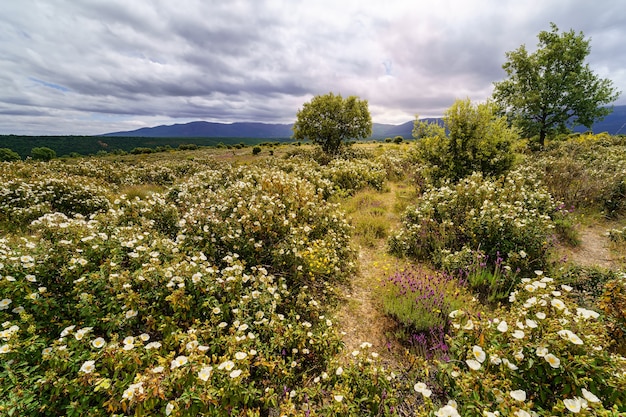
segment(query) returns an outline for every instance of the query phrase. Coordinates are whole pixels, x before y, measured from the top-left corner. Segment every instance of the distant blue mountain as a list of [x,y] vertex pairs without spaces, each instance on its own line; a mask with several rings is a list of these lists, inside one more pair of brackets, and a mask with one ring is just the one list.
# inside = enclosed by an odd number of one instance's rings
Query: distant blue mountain
[[[158,126],[138,129],[131,131],[107,133],[99,136],[174,138],[191,138],[195,137],[212,138],[250,138],[275,139],[288,138],[292,136],[292,124],[274,124],[247,122],[240,122],[227,124],[201,121],[189,122],[191,123]],[[605,132],[612,134],[626,134],[626,105],[624,106],[615,106],[614,111],[603,120],[594,124],[591,131],[598,133]],[[374,123],[371,139],[381,139],[389,137],[401,136],[407,139],[412,138],[413,120],[399,125]],[[424,120],[431,122],[440,122],[441,118],[429,118]],[[575,132],[583,132],[588,129],[582,127],[576,127]]]

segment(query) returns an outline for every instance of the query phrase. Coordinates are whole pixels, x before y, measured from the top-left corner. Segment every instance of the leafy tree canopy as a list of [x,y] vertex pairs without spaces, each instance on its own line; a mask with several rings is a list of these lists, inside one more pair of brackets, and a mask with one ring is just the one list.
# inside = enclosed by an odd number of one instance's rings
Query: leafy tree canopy
[[506,80],[494,83],[494,98],[511,121],[521,129],[521,133],[528,137],[538,136],[540,143],[543,147],[546,138],[566,131],[573,126],[582,125],[588,128],[597,120],[601,120],[613,110],[604,106],[616,100],[619,95],[609,79],[602,79],[595,75],[584,61],[590,51],[590,40],[585,39],[582,32],[577,34],[572,30],[560,34],[556,25],[551,23],[551,31],[543,31],[538,34],[538,49],[530,54],[523,45],[516,50],[506,53],[507,61],[503,66],[508,76]]
[[447,179],[456,181],[475,172],[480,172],[487,176],[497,176],[509,170],[514,160],[514,155],[511,149],[512,142],[518,137],[515,129],[509,127],[505,117],[496,115],[496,106],[492,103],[473,105],[469,99],[456,101],[444,114],[444,125],[414,120],[413,136],[419,140],[416,145],[416,156],[425,169],[425,174],[436,182]]
[[302,109],[297,112],[297,119],[293,127],[293,140],[304,140],[308,139],[321,146],[322,150],[329,154],[336,154],[349,140],[369,137],[372,133],[372,123],[367,100],[361,100],[355,96],[351,96],[345,99],[340,95],[335,95],[331,92],[325,95],[316,96],[309,102],[304,104]]
[[48,161],[52,159],[56,158],[56,153],[54,150],[47,147],[36,147],[31,150],[31,157],[36,160]]
[[0,148],[0,161],[16,161],[21,159],[19,154],[15,152],[9,148]]

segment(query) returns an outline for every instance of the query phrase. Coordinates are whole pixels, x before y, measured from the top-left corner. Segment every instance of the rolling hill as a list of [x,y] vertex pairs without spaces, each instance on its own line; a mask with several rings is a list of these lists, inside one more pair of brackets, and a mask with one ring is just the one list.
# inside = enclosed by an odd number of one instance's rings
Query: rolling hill
[[[117,137],[141,137],[164,138],[245,138],[268,139],[289,138],[292,134],[292,124],[275,124],[248,122],[220,123],[201,121],[195,121],[183,124],[164,125],[153,127],[148,127],[130,131],[106,133],[98,136]],[[592,128],[595,133],[606,132],[613,134],[626,134],[626,106],[614,106],[614,111],[602,121],[595,123]],[[402,136],[407,139],[412,137],[413,120],[398,125],[373,123],[373,132],[370,139],[382,139],[388,137]],[[584,127],[577,127],[573,131],[582,132],[589,130]],[[427,118],[427,122],[440,121],[440,118]]]

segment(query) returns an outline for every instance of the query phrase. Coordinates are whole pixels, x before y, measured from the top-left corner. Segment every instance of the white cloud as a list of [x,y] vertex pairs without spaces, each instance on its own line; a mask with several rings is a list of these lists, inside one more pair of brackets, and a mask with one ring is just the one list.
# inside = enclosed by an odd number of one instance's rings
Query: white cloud
[[387,1],[231,1],[181,0],[175,1],[69,0],[45,3],[34,0],[6,0],[0,8],[0,133],[53,134],[91,134],[132,129],[141,124],[186,122],[190,120],[292,122],[299,107],[314,95],[332,91],[345,96],[355,94],[369,101],[374,122],[395,123],[411,120],[415,114],[438,116],[457,98],[485,99],[491,94],[493,82],[502,79],[505,52],[524,44],[533,49],[538,31],[547,30],[552,20],[563,30],[578,29],[593,39],[589,64],[601,76],[611,78],[619,89],[626,90],[626,56],[620,55],[626,24],[620,1],[592,2],[585,1],[521,2],[492,0],[425,2]]

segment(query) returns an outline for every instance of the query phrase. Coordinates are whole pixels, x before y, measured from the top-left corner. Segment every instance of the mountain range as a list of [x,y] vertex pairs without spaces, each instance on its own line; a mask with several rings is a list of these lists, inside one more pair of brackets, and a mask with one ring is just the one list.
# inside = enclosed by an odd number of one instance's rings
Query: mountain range
[[[292,124],[274,124],[250,122],[220,123],[201,121],[195,121],[183,124],[164,125],[153,127],[147,127],[130,131],[106,133],[100,136],[171,138],[250,138],[273,139],[288,138],[292,136]],[[603,120],[594,124],[591,130],[597,133],[604,132],[611,134],[626,133],[626,106],[614,106],[614,111]],[[370,139],[381,139],[389,137],[401,136],[408,139],[412,137],[413,121],[409,121],[398,125],[374,123]],[[435,122],[440,122],[441,118],[428,118],[424,121]],[[586,127],[578,127],[573,130],[579,132],[587,131]]]

